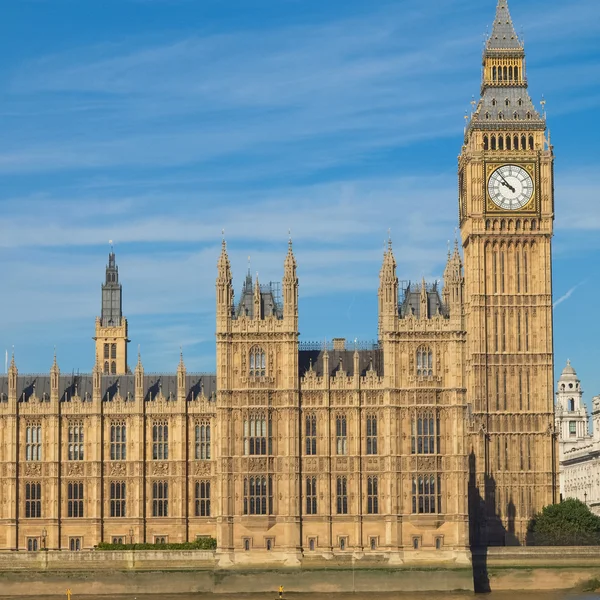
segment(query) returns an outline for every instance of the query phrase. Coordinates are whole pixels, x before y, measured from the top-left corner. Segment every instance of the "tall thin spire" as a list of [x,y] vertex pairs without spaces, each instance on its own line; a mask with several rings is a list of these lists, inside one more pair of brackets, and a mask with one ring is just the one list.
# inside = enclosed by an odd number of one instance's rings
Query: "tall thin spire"
[[111,250],[108,257],[108,262],[105,273],[105,282],[102,287],[101,323],[103,327],[116,327],[121,325],[122,313],[122,287],[119,282],[118,269],[116,262],[115,254],[111,245]]
[[498,0],[495,18],[491,34],[487,42],[486,49],[491,50],[521,50],[523,46],[516,33],[508,6],[508,0]]

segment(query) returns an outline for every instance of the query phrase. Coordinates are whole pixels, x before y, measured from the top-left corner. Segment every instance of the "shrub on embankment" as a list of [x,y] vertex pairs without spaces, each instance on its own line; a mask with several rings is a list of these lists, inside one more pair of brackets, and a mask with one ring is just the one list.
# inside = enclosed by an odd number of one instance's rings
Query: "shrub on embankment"
[[97,550],[104,551],[149,550],[216,550],[217,542],[215,538],[201,538],[193,542],[177,543],[156,544],[150,543],[123,544],[101,543],[96,547]]
[[546,506],[541,512],[537,513],[531,521],[528,528],[528,543],[538,546],[583,546],[600,545],[600,517],[592,513],[586,504],[576,499],[568,498],[559,503]]

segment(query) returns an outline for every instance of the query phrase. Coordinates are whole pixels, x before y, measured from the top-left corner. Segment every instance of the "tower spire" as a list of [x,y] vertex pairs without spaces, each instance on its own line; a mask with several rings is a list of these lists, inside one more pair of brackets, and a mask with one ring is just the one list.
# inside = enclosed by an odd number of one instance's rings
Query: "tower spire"
[[498,0],[495,18],[491,33],[486,45],[486,50],[522,50],[523,46],[516,33],[509,9],[508,4],[508,0]]

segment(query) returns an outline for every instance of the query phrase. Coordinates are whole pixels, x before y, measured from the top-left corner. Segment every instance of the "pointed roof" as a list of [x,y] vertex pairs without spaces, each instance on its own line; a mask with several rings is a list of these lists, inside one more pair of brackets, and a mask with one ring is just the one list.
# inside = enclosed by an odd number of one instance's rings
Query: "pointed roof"
[[177,372],[185,372],[186,370],[185,363],[184,363],[182,347],[180,347],[180,359],[177,370],[179,371]]
[[516,33],[508,6],[508,0],[498,0],[496,14],[491,34],[487,41],[486,50],[522,50],[523,46]]
[[218,260],[217,267],[220,274],[225,276],[225,279],[229,279],[231,275],[230,268],[230,264],[227,251],[227,245],[224,236],[222,240],[221,252]]
[[284,263],[284,268],[286,271],[290,270],[295,272],[296,267],[296,263],[295,258],[293,250],[292,240],[290,236],[288,243],[288,251]]
[[571,364],[570,360],[567,360],[567,363],[565,367],[562,372],[561,377],[560,379],[577,377],[576,371],[575,370]]

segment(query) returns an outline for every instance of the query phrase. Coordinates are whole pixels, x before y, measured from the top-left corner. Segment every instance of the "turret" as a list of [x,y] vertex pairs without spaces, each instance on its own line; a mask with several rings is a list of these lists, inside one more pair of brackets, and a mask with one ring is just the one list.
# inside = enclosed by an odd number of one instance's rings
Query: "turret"
[[144,391],[144,370],[141,359],[141,353],[138,347],[138,358],[136,366],[134,375],[135,381],[134,385],[135,393],[135,399],[139,406],[141,406],[143,401]]
[[443,297],[444,305],[448,311],[450,316],[460,315],[462,313],[464,282],[463,268],[457,240],[455,240],[454,249],[452,253],[448,252],[448,257],[446,267],[444,273],[444,282]]
[[254,305],[253,315],[254,319],[259,320],[263,319],[262,310],[262,303],[261,290],[258,276],[258,272],[257,274],[254,289],[253,301]]
[[8,397],[9,401],[15,402],[16,400],[17,388],[18,370],[15,363],[14,349],[13,351],[10,364],[8,371]]
[[98,403],[101,401],[102,387],[102,369],[98,358],[94,365],[92,373],[92,399],[94,403]]
[[398,279],[396,273],[396,263],[392,249],[391,238],[388,242],[388,246],[384,254],[383,264],[380,272],[379,299],[379,339],[382,339],[384,332],[393,331],[396,327],[396,323],[398,316]]
[[183,359],[183,355],[181,350],[180,353],[180,359],[177,370],[177,397],[178,401],[185,401],[186,391],[186,368]]
[[102,285],[101,316],[96,318],[94,339],[96,343],[96,360],[100,360],[101,370],[104,374],[124,374],[128,372],[127,359],[128,329],[127,321],[122,312],[122,286],[119,282],[119,275],[115,254],[111,249],[108,259],[108,263],[105,270],[105,281]]
[[561,442],[569,447],[577,441],[588,437],[588,415],[586,406],[583,402],[581,384],[576,372],[568,360],[567,364],[563,370],[558,382],[557,390],[556,415],[556,425],[559,432],[559,437]]
[[233,292],[232,277],[225,239],[223,239],[222,244],[221,253],[219,257],[217,267],[218,271],[216,283],[217,323],[217,331],[222,331],[227,330],[227,323],[231,320],[233,309]]
[[54,355],[53,363],[50,370],[50,399],[52,403],[59,401],[59,384],[60,370],[57,363],[56,351]]
[[428,302],[427,285],[424,277],[423,277],[421,286],[420,295],[420,313],[419,311],[420,318],[425,320],[429,318]]
[[297,330],[298,314],[298,281],[296,269],[296,263],[292,247],[292,241],[290,237],[288,247],[288,251],[284,263],[284,274],[282,283],[283,289],[283,311],[284,319],[292,321],[293,331]]

